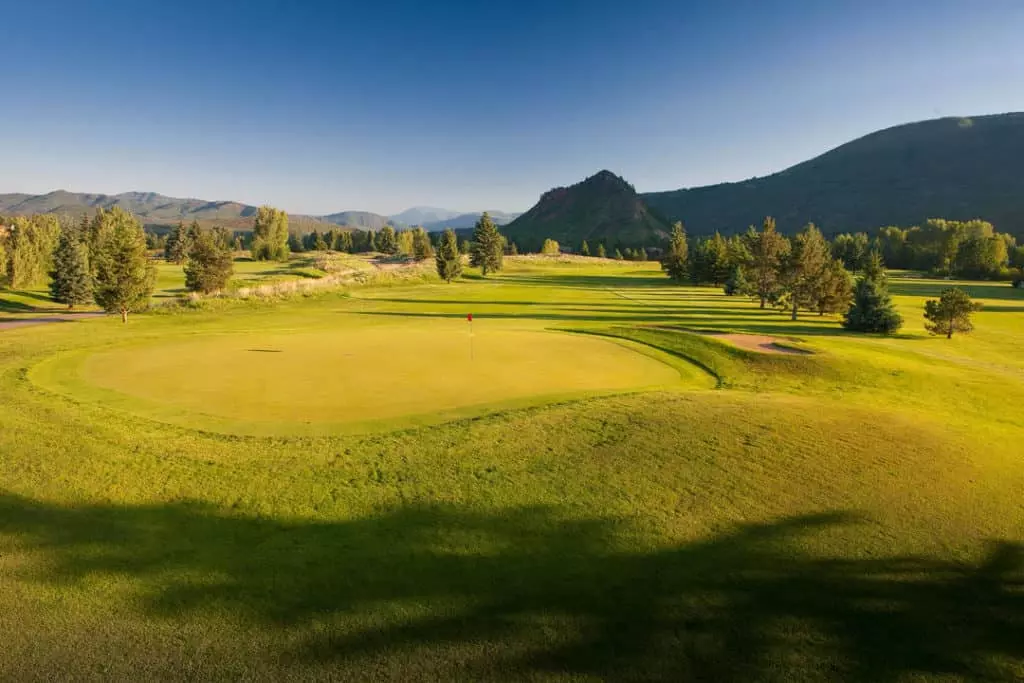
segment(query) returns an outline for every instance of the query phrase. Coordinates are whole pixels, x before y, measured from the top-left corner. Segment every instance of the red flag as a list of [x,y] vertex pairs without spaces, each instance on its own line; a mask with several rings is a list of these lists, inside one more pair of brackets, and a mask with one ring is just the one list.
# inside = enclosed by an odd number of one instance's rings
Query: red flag
[[467,314],[467,321],[471,323],[473,321],[473,317],[472,313],[468,313],[470,314]]

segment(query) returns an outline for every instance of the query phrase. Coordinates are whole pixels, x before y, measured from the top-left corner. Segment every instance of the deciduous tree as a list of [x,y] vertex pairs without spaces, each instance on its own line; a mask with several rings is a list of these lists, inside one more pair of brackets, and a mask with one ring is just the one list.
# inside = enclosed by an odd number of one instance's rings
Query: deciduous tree
[[257,211],[254,221],[252,236],[251,253],[254,260],[287,261],[290,255],[289,242],[288,217],[286,212],[267,206],[262,206]]
[[924,316],[926,320],[925,327],[931,334],[944,334],[950,339],[954,332],[968,333],[973,330],[971,314],[981,308],[981,304],[972,301],[969,295],[961,289],[955,287],[945,289],[938,300],[930,300],[926,302]]

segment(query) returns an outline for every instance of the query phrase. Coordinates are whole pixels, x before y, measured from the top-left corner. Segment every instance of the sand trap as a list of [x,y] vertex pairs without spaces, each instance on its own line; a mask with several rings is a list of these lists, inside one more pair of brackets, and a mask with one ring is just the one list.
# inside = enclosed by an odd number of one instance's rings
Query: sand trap
[[786,354],[805,354],[810,352],[779,345],[782,340],[773,337],[762,335],[727,333],[713,333],[705,335],[722,340],[744,349],[765,353]]
[[77,320],[103,316],[106,313],[96,312],[83,312],[81,313],[65,313],[49,315],[45,317],[33,318],[25,318],[0,322],[0,330],[13,329],[26,326],[49,323],[60,322],[67,322]]

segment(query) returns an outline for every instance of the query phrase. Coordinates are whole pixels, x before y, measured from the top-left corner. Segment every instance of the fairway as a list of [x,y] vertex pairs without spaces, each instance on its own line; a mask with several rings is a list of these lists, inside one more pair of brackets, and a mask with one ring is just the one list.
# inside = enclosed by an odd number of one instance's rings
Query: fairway
[[64,363],[59,372],[78,397],[93,395],[152,417],[198,426],[250,433],[293,432],[308,424],[368,423],[402,417],[426,416],[437,422],[456,410],[489,405],[522,405],[525,400],[674,385],[680,382],[680,373],[669,364],[604,338],[553,332],[510,329],[478,319],[472,337],[467,322],[442,319],[430,322],[410,321],[351,329],[340,323],[334,331],[245,332],[158,342],[98,352],[85,356],[78,368]]
[[[961,283],[983,304],[973,333],[948,340],[925,335],[920,310],[947,282],[893,272],[891,289],[908,325],[895,337],[847,334],[833,316],[789,316],[712,288],[675,286],[650,263],[509,258],[502,274],[456,282],[356,286],[289,299],[215,302],[207,307],[48,325],[0,331],[0,664],[2,679],[557,680],[1020,680],[1024,673],[1024,468],[1022,461],[1024,386],[1024,292],[996,283]],[[778,339],[799,353],[761,353],[762,338]],[[467,312],[474,315],[471,359]]]

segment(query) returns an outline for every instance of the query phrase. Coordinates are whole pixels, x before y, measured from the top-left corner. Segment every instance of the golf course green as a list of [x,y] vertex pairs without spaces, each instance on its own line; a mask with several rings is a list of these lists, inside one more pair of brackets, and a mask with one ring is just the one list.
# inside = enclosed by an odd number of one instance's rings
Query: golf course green
[[[1024,669],[1024,294],[1004,283],[957,283],[983,304],[973,333],[938,339],[923,331],[923,303],[951,283],[891,272],[890,288],[907,325],[892,337],[846,333],[833,315],[789,317],[718,289],[674,286],[652,263],[522,257],[487,278],[341,287],[278,300],[251,299],[156,310],[121,324],[117,316],[0,331],[0,679],[551,680],[897,681],[1022,680]],[[771,349],[750,350],[736,334],[771,339]]]

